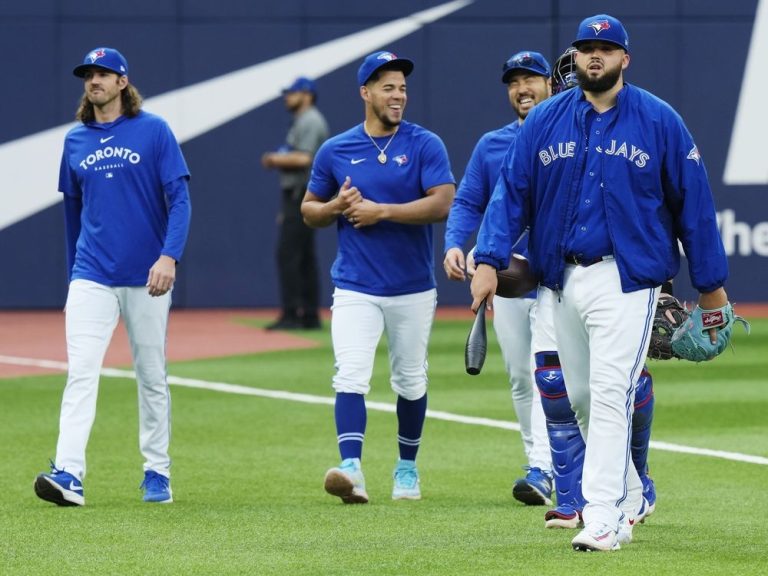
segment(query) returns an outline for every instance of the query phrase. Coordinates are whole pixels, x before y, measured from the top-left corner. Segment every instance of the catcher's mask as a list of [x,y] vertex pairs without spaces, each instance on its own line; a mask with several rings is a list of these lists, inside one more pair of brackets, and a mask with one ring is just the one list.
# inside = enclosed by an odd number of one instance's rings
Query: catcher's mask
[[574,47],[569,47],[556,61],[553,67],[552,78],[552,95],[558,94],[578,85],[578,81],[576,71],[575,54],[578,50]]

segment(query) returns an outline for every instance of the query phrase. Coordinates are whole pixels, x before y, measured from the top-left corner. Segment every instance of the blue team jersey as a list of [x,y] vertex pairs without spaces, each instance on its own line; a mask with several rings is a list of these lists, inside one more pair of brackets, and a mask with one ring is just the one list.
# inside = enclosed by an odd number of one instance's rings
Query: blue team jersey
[[[175,180],[189,178],[189,172],[176,139],[165,121],[157,116],[142,111],[134,118],[120,117],[113,122],[101,124],[93,122],[76,126],[66,135],[60,169],[59,189],[65,196],[81,201],[80,228],[70,278],[91,280],[110,286],[142,286],[146,284],[149,270],[162,253],[180,260],[188,232],[190,208],[187,186],[170,187]],[[169,190],[174,190],[173,198],[166,195]]]
[[[462,248],[479,227],[502,168],[505,157],[517,138],[521,123],[517,120],[504,127],[484,134],[476,144],[452,204],[446,226],[444,252],[453,247]],[[511,250],[528,258],[527,234],[524,233]],[[534,290],[527,297],[535,297]]]
[[512,240],[530,224],[531,266],[543,285],[555,290],[562,288],[568,237],[576,215],[588,155],[598,155],[602,167],[600,186],[606,225],[624,292],[658,286],[676,275],[680,265],[678,238],[686,253],[692,285],[701,292],[709,292],[723,286],[728,274],[727,260],[717,225],[713,200],[704,165],[695,143],[679,115],[666,103],[644,90],[627,84],[618,94],[615,113],[603,128],[601,146],[585,147],[586,114],[592,107],[578,87],[544,101],[531,111],[521,129],[513,151],[507,158],[479,233],[475,259],[498,268],[506,267]]
[[[445,146],[438,136],[416,124],[403,121],[386,150],[387,160],[383,165],[377,159],[379,152],[370,141],[361,124],[326,141],[315,156],[308,191],[326,201],[335,196],[347,177],[351,177],[351,184],[359,189],[363,197],[377,203],[402,204],[423,198],[428,189],[441,185],[455,183]],[[336,287],[379,296],[392,296],[422,292],[435,287],[432,225],[403,224],[387,221],[356,229],[342,217],[337,220],[338,252],[330,273]],[[381,148],[387,143],[388,138],[376,140]]]

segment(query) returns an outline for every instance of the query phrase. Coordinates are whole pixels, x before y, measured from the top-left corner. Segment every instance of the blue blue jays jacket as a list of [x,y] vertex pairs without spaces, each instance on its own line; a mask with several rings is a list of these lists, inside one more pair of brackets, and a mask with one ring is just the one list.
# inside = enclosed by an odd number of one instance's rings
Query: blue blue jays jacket
[[[478,228],[493,192],[507,152],[513,144],[521,125],[517,119],[513,122],[499,129],[485,133],[476,144],[456,193],[446,224],[444,252],[454,247],[462,248]],[[525,249],[524,242],[518,253]]]
[[[462,249],[465,243],[478,228],[495,187],[505,156],[515,140],[521,125],[520,121],[516,120],[502,128],[485,133],[475,146],[456,194],[446,223],[444,252],[455,247]],[[528,258],[527,234],[514,243],[513,251]],[[535,288],[526,297],[536,299]]]
[[[728,274],[727,259],[718,230],[712,195],[703,163],[691,136],[681,118],[668,104],[642,89],[626,84],[618,94],[616,115],[604,129],[604,145],[588,151],[601,154],[603,199],[607,225],[624,293],[654,287],[675,276],[680,268],[679,238],[687,257],[692,285],[701,292],[709,292],[723,286]],[[579,87],[540,103],[529,114],[519,133],[516,144],[507,156],[478,235],[475,260],[499,269],[507,266],[511,245],[526,227],[530,227],[529,246],[532,269],[544,286],[554,290],[562,289],[566,256],[564,246],[577,209],[587,153],[585,118],[591,106]]]

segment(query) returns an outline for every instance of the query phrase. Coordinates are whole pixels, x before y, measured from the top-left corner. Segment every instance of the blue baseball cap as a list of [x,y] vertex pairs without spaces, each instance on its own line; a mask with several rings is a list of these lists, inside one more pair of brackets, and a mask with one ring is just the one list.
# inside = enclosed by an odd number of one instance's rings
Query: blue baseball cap
[[292,92],[309,92],[316,96],[317,90],[316,83],[312,80],[306,77],[301,76],[295,79],[293,83],[289,86],[283,89],[282,92],[284,94]]
[[103,68],[121,75],[128,75],[128,65],[124,56],[116,49],[104,47],[100,47],[93,50],[86,54],[82,64],[73,69],[73,74],[78,77],[84,77],[86,70],[91,67],[96,67]]
[[404,58],[400,58],[393,53],[388,51],[379,51],[367,56],[360,67],[357,74],[359,86],[363,86],[376,71],[385,66],[394,69],[402,71],[406,77],[413,71],[414,64],[411,60]]
[[576,39],[573,41],[572,45],[577,48],[582,42],[599,40],[617,45],[628,52],[629,46],[628,36],[624,27],[618,19],[606,14],[600,14],[584,19],[579,26]]
[[515,71],[522,70],[530,72],[542,76],[549,77],[551,73],[551,69],[549,64],[542,54],[532,51],[522,51],[513,55],[504,63],[503,67],[502,82],[506,84],[510,82],[510,78]]

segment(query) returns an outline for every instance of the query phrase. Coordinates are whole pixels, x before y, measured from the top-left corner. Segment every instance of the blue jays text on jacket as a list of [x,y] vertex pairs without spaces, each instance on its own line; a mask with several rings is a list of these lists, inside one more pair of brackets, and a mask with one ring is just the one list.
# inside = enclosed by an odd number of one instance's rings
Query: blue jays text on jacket
[[[657,286],[676,275],[680,266],[679,239],[687,256],[692,285],[701,292],[709,292],[723,286],[728,274],[727,260],[717,226],[714,203],[703,163],[691,136],[681,118],[668,104],[642,89],[626,84],[618,94],[616,115],[604,129],[604,147],[594,147],[589,153],[601,153],[601,184],[606,222],[624,293]],[[554,97],[536,106],[529,114],[519,133],[516,144],[507,156],[480,230],[475,255],[476,262],[489,264],[498,269],[507,266],[511,244],[530,225],[529,245],[532,269],[544,286],[558,291],[563,285],[565,251],[564,247],[579,199],[587,152],[585,117],[591,106],[579,87]]]

